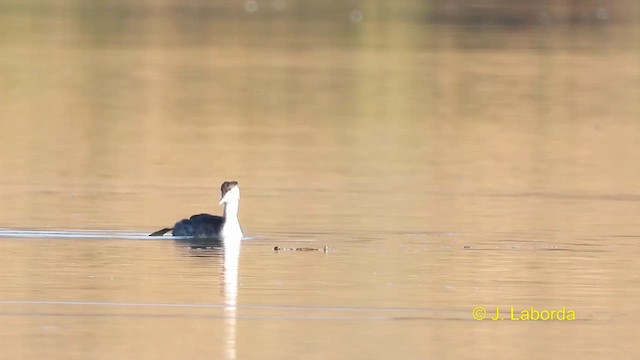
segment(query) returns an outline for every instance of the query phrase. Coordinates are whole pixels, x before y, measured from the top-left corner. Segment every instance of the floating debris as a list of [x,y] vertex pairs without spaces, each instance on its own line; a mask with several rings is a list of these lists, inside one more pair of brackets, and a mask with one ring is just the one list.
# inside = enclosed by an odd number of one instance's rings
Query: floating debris
[[297,251],[301,252],[308,251],[306,252],[312,251],[329,252],[330,250],[326,245],[320,248],[306,247],[290,248],[286,247],[276,246],[272,249],[277,252],[284,251]]

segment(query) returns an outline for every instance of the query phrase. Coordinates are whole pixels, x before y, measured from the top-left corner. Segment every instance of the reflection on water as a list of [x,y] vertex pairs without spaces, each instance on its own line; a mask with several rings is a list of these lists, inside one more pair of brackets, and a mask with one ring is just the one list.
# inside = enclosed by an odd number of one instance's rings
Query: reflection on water
[[190,257],[217,258],[223,257],[222,264],[215,264],[220,268],[222,284],[224,304],[224,312],[223,316],[224,320],[224,354],[226,359],[237,359],[236,351],[237,345],[236,341],[237,335],[237,308],[238,286],[238,274],[241,245],[239,241],[233,241],[227,242],[223,247],[223,243],[211,244],[203,244],[202,241],[191,241],[179,240],[178,244],[185,245]]
[[[590,4],[560,2],[527,9],[515,3],[494,11],[500,2],[395,3],[369,2],[172,2],[47,3],[35,1],[0,5],[0,158],[0,304],[2,357],[27,359],[200,358],[476,358],[479,353],[498,359],[543,357],[592,359],[638,355],[632,338],[638,318],[639,171],[636,156],[640,152],[639,41],[638,12],[633,6],[612,1]],[[239,219],[252,239],[235,248],[203,247],[169,238],[151,239],[146,234],[186,215],[203,212],[218,214],[217,183],[236,178],[244,185]],[[577,322],[474,322],[470,310],[477,307],[574,308]],[[332,251],[273,251],[274,247],[325,248]],[[428,25],[434,14],[444,21]]]
[[224,251],[224,263],[223,267],[224,275],[224,287],[225,313],[226,317],[225,324],[225,356],[229,359],[236,359],[236,339],[237,335],[236,320],[237,313],[236,309],[238,292],[238,266],[240,254],[240,241],[233,241],[226,244]]

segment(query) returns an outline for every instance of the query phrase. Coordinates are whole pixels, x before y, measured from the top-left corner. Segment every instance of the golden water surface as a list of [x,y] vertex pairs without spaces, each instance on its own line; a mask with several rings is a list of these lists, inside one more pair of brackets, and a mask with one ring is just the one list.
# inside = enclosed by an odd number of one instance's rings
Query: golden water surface
[[[36,2],[4,4],[0,19],[0,359],[508,359],[544,358],[565,359],[638,358],[637,330],[640,319],[640,166],[640,28],[637,24],[492,26],[430,25],[411,17],[382,20],[345,4],[316,16],[285,16],[289,2],[276,0],[264,14],[251,1],[235,6],[184,6],[179,2],[120,2],[117,6],[67,1],[54,6]],[[148,239],[143,236],[196,212],[222,213],[217,204],[220,182],[237,179],[242,190],[240,220],[247,237],[238,251],[199,250],[169,239]],[[517,310],[574,310],[576,321],[513,321],[507,312],[512,305]],[[471,312],[477,306],[487,307],[488,320],[474,321]],[[273,251],[274,246],[289,248],[324,248],[329,251]],[[488,321],[498,305],[506,320]]]

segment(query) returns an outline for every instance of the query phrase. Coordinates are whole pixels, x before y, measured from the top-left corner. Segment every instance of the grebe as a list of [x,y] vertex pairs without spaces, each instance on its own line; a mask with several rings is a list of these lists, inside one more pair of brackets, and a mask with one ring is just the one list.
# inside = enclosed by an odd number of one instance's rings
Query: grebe
[[237,181],[226,181],[221,186],[221,198],[219,205],[224,204],[224,212],[222,217],[208,214],[199,214],[191,216],[189,219],[183,219],[179,221],[171,228],[165,228],[148,235],[151,236],[161,236],[170,231],[172,232],[173,236],[190,237],[201,239],[223,240],[232,240],[239,241],[244,236],[238,220],[238,214],[240,191]]

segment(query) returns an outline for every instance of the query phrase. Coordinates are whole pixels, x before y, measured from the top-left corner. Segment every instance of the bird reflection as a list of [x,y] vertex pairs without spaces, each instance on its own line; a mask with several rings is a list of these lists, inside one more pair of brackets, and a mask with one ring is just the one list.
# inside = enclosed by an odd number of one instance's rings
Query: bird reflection
[[220,268],[221,274],[220,279],[222,283],[224,302],[224,324],[225,341],[224,346],[227,359],[236,359],[236,340],[238,280],[238,270],[240,250],[240,241],[231,241],[223,243],[219,241],[206,241],[193,239],[191,240],[176,240],[176,243],[185,246],[188,252],[188,257],[207,258],[214,258],[217,266],[222,261]]
[[196,239],[191,238],[187,239],[175,239],[176,244],[183,246],[188,250],[188,257],[198,257],[221,258],[224,252],[224,246],[223,242],[217,239]]

